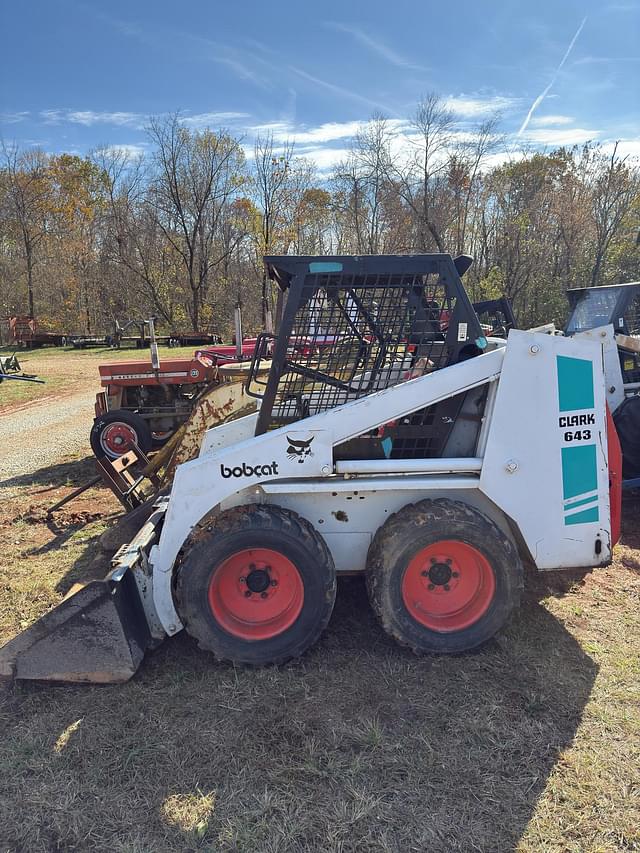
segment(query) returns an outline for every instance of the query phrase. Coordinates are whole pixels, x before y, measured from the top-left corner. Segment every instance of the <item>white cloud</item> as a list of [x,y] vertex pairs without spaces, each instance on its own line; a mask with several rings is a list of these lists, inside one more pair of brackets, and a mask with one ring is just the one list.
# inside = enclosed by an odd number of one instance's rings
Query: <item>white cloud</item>
[[361,121],[350,121],[348,122],[331,122],[322,124],[316,127],[309,127],[303,126],[299,128],[288,122],[277,122],[255,126],[251,128],[252,132],[262,136],[272,134],[275,142],[294,141],[301,145],[329,143],[337,140],[353,138],[361,128],[365,122]]
[[26,119],[30,114],[28,111],[20,111],[16,112],[12,112],[0,113],[0,123],[11,124],[18,123]]
[[66,111],[66,120],[74,123],[81,124],[85,126],[91,126],[95,124],[109,124],[119,126],[126,126],[141,127],[144,123],[145,119],[141,114],[128,112],[99,112],[88,110],[84,111]]
[[[145,128],[150,118],[140,113],[121,111],[104,111],[56,109],[40,111],[40,116],[46,124],[60,124],[65,122],[82,125],[88,127],[100,124],[131,128],[141,130]],[[181,123],[188,127],[197,130],[209,127],[217,127],[244,119],[249,118],[249,114],[244,112],[230,111],[215,111],[196,114],[179,116]]]
[[222,111],[220,112],[208,112],[180,117],[180,122],[186,126],[196,130],[201,130],[207,128],[215,128],[228,123],[234,123],[241,119],[250,118],[249,114],[244,112]]
[[106,151],[115,154],[121,154],[135,160],[145,154],[147,145],[143,144],[119,144],[107,146]]
[[46,124],[52,124],[61,123],[63,116],[63,111],[59,110],[43,110],[39,114]]
[[621,157],[640,158],[640,139],[636,138],[634,139],[621,139],[616,141],[610,140],[603,143],[602,148],[605,153],[612,154],[617,143],[616,154]]
[[561,115],[549,115],[532,118],[530,124],[539,127],[543,127],[560,125],[562,126],[571,124],[574,120],[573,117]]
[[88,110],[50,109],[40,111],[40,116],[46,124],[59,124],[65,122],[87,126],[92,126],[96,124],[106,124],[131,127],[139,129],[143,127],[146,120],[143,114],[127,112],[108,112]]
[[484,97],[479,96],[471,97],[461,95],[459,96],[450,96],[444,99],[444,103],[447,108],[456,115],[465,118],[473,119],[485,117],[498,112],[502,112],[511,108],[518,103],[518,99],[510,97],[497,95]]
[[345,148],[324,148],[320,147],[307,149],[297,152],[302,156],[314,161],[320,173],[327,172],[334,168],[337,163],[347,158],[349,154],[349,150]]
[[549,147],[579,145],[591,140],[597,140],[601,135],[601,131],[595,129],[579,128],[549,128],[529,129],[521,137],[524,141],[543,146],[551,146]]
[[508,163],[513,163],[525,159],[528,155],[527,151],[521,146],[517,149],[513,150],[502,149],[487,156],[484,161],[483,168],[488,169],[493,169]]

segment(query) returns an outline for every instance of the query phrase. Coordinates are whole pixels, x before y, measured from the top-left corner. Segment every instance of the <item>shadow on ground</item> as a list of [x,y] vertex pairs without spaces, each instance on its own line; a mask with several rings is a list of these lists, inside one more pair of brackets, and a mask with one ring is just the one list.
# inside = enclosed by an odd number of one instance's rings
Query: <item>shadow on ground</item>
[[44,495],[47,491],[53,491],[64,485],[78,487],[95,476],[95,459],[92,454],[81,460],[74,459],[41,468],[36,471],[5,479],[0,484],[3,489],[24,488],[34,487],[33,497]]
[[0,848],[13,850],[154,851],[342,851],[512,851],[522,835],[561,751],[571,744],[596,675],[596,667],[561,624],[531,599],[508,630],[479,653],[451,658],[417,658],[389,641],[375,622],[360,578],[341,580],[334,617],[320,642],[301,660],[286,667],[251,670],[217,664],[182,634],[149,655],[136,677],[127,685],[102,687],[56,687],[14,686],[0,689]]

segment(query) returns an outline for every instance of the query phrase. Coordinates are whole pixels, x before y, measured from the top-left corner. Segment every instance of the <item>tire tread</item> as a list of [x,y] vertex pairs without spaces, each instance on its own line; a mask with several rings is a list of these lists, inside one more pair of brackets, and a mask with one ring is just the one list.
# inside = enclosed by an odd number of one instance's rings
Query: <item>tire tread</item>
[[[524,582],[522,563],[511,539],[489,518],[464,502],[445,498],[423,500],[406,506],[389,517],[385,523],[376,531],[368,552],[366,578],[368,596],[372,607],[385,632],[401,645],[412,650],[416,655],[424,654],[424,650],[410,641],[396,628],[394,614],[389,612],[382,593],[389,569],[390,551],[397,541],[406,537],[407,517],[411,513],[411,521],[419,526],[447,522],[453,527],[460,524],[480,530],[497,537],[512,567],[513,593],[512,597],[513,611],[519,606]],[[442,649],[442,653],[456,653]]]

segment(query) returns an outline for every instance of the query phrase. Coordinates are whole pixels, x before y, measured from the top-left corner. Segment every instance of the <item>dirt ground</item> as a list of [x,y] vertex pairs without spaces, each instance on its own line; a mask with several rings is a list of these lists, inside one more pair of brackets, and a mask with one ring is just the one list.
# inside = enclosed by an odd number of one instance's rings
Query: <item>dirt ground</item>
[[[59,348],[43,348],[30,351],[19,351],[18,356],[23,372],[44,379],[44,385],[11,380],[0,383],[0,481],[14,478],[89,451],[89,435],[94,415],[95,394],[100,390],[98,364],[116,361],[150,361],[149,350],[121,349],[66,350]],[[172,348],[160,347],[160,357],[183,357],[193,355],[194,348]],[[0,355],[9,355],[10,349],[2,348]]]
[[[525,603],[506,631],[478,653],[452,658],[416,657],[391,643],[374,620],[360,579],[342,579],[332,621],[318,644],[303,659],[286,667],[252,670],[216,664],[185,635],[179,635],[148,656],[137,675],[126,685],[97,687],[0,685],[0,852],[113,851],[117,853],[325,851],[399,853],[453,851],[545,851],[640,851],[640,502],[625,503],[623,540],[612,566],[581,579],[552,574],[528,583]],[[46,463],[29,464],[0,484],[0,644],[54,605],[81,576],[106,572],[108,559],[97,543],[99,535],[118,513],[118,504],[106,491],[94,489],[47,522],[46,507],[92,475],[92,464],[83,445],[68,459],[55,448]],[[29,458],[29,438],[23,439],[25,461]]]

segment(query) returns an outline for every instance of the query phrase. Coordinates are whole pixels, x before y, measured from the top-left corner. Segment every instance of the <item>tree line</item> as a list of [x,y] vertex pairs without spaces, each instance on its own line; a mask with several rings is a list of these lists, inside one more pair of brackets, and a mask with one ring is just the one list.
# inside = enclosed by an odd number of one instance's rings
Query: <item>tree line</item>
[[261,258],[266,254],[340,254],[442,252],[473,254],[475,261],[464,281],[473,300],[505,295],[512,300],[519,323],[524,326],[564,319],[567,289],[640,279],[640,172],[636,163],[620,154],[617,145],[514,152],[505,158],[497,116],[463,132],[439,95],[428,95],[399,134],[397,124],[377,115],[360,128],[346,157],[327,175],[319,175],[312,161],[296,154],[294,142],[279,143],[270,133],[258,137],[248,155],[242,140],[225,129],[191,131],[177,115],[149,120],[149,155],[134,158],[116,147],[101,148],[84,157],[3,146],[0,167],[0,315],[30,314],[49,330],[98,334],[113,331],[114,323],[154,316],[165,329],[211,331],[230,337],[234,307],[241,304],[247,332],[271,324],[274,295]]

